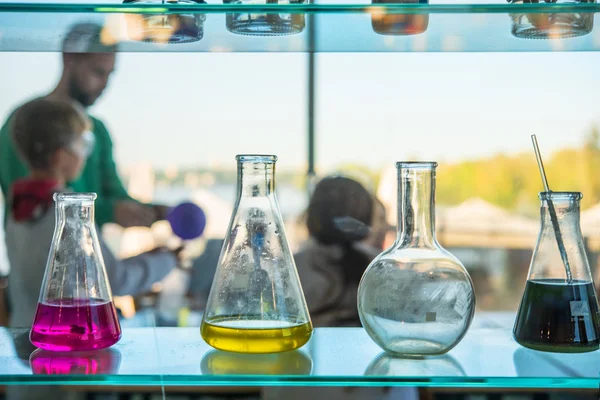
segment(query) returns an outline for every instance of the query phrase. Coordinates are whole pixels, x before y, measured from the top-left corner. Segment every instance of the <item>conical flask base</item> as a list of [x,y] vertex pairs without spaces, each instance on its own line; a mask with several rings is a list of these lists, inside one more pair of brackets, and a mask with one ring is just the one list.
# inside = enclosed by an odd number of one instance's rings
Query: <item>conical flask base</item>
[[312,326],[310,322],[299,323],[287,321],[263,320],[258,317],[249,316],[243,319],[236,317],[222,317],[213,319],[209,322],[203,321],[201,328],[201,335],[208,344],[217,349],[226,351],[244,353],[275,353],[289,351],[299,348],[308,342],[312,333]]
[[31,342],[38,348],[51,351],[83,351],[103,349],[112,346],[121,338],[121,331],[113,301],[71,299],[39,303],[30,335]]
[[592,281],[573,281],[569,283],[559,279],[537,279],[527,281],[523,297],[513,332],[515,340],[521,345],[535,350],[551,352],[572,353],[588,352],[598,350],[600,342],[599,333],[598,307]]

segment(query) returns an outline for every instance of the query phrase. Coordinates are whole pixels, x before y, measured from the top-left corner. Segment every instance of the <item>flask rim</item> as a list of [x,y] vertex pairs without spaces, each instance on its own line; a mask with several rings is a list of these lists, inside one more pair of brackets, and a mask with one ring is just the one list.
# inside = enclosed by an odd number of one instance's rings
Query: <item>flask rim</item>
[[550,200],[554,201],[559,200],[571,200],[578,201],[583,198],[583,194],[580,192],[558,192],[550,191],[548,192],[540,192],[538,196],[540,200]]
[[53,195],[54,201],[93,201],[97,199],[97,194],[92,192],[81,193],[71,192],[58,192]]
[[400,169],[401,168],[424,169],[432,169],[437,167],[438,163],[434,161],[400,161],[396,162],[396,168]]
[[251,163],[262,163],[271,164],[275,163],[278,159],[277,155],[254,154],[239,154],[235,157],[238,163],[242,163],[246,162]]

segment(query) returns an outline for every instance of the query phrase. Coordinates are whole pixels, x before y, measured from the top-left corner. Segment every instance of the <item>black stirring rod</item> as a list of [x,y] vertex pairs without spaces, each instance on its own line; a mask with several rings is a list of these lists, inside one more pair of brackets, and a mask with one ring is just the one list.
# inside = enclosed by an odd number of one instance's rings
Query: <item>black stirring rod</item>
[[[554,208],[553,203],[548,196],[547,202],[551,220],[555,234],[556,240],[565,269],[567,278],[567,283],[572,283],[572,276],[570,266],[561,233],[555,209]],[[549,194],[551,192],[548,183],[536,136],[534,133],[531,137],[538,165],[542,179],[545,191]]]

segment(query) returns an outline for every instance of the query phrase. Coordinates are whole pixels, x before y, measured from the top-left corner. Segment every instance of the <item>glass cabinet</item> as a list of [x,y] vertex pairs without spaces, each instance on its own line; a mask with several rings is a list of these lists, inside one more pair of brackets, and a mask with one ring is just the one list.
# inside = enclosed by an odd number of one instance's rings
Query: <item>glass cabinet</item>
[[[441,244],[459,258],[471,275],[477,300],[474,322],[462,342],[445,356],[428,359],[397,359],[383,353],[361,328],[317,327],[309,343],[297,351],[278,355],[235,355],[214,351],[200,338],[200,323],[214,270],[193,267],[161,283],[163,293],[115,300],[123,318],[123,337],[115,347],[98,353],[70,357],[35,350],[29,342],[26,328],[0,328],[0,385],[168,386],[408,386],[456,388],[599,389],[600,353],[572,354],[539,353],[519,346],[511,335],[539,225],[538,192],[543,191],[528,136],[538,134],[546,158],[548,176],[555,190],[583,192],[581,220],[584,240],[597,290],[600,279],[600,133],[600,5],[594,1],[418,0],[180,0],[0,1],[0,119],[7,120],[20,103],[52,91],[62,75],[63,53],[117,52],[115,68],[99,78],[111,82],[97,92],[89,111],[110,133],[114,162],[129,197],[169,206],[192,199],[206,212],[206,228],[197,253],[221,246],[235,201],[235,154],[277,154],[277,194],[292,252],[298,251],[307,237],[305,221],[310,192],[320,177],[335,173],[352,176],[380,199],[389,228],[384,241],[389,246],[396,222],[395,161],[438,161],[436,233]],[[162,239],[163,226],[124,229],[109,222],[102,225],[102,237],[119,258],[127,257],[155,247]],[[3,235],[0,231],[0,273],[9,273]],[[90,34],[71,35],[75,26],[95,26]]]

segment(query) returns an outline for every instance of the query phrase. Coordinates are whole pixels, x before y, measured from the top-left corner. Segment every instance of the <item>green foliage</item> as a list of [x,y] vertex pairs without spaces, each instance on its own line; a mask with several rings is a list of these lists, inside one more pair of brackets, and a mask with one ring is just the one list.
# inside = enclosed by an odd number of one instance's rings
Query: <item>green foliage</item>
[[[514,155],[497,155],[490,158],[466,161],[455,164],[443,164],[438,168],[437,183],[437,200],[439,204],[454,205],[473,197],[478,197],[504,208],[535,216],[539,205],[538,194],[543,188],[533,151]],[[581,207],[586,208],[600,202],[600,132],[594,127],[587,136],[585,142],[580,148],[560,150],[545,159],[546,172],[552,191],[581,191],[584,195]]]
[[[454,164],[440,163],[437,174],[437,202],[441,205],[456,205],[470,198],[478,197],[504,208],[535,217],[539,214],[539,200],[537,195],[543,189],[533,150],[513,155],[500,154],[487,158],[469,160]],[[544,154],[546,171],[551,187],[555,191],[581,191],[584,195],[581,207],[586,208],[600,202],[600,131],[593,126],[581,147],[564,149],[550,155]],[[346,175],[362,183],[368,190],[375,192],[382,172],[358,164],[346,163],[340,165],[332,172]],[[236,184],[236,169],[218,170],[207,168],[181,170],[178,176],[170,183],[181,184],[186,172],[209,173],[213,175],[216,182]],[[292,184],[299,189],[304,189],[306,184],[306,172],[302,170],[277,170],[277,184]],[[159,180],[167,178],[161,170],[156,174]]]

